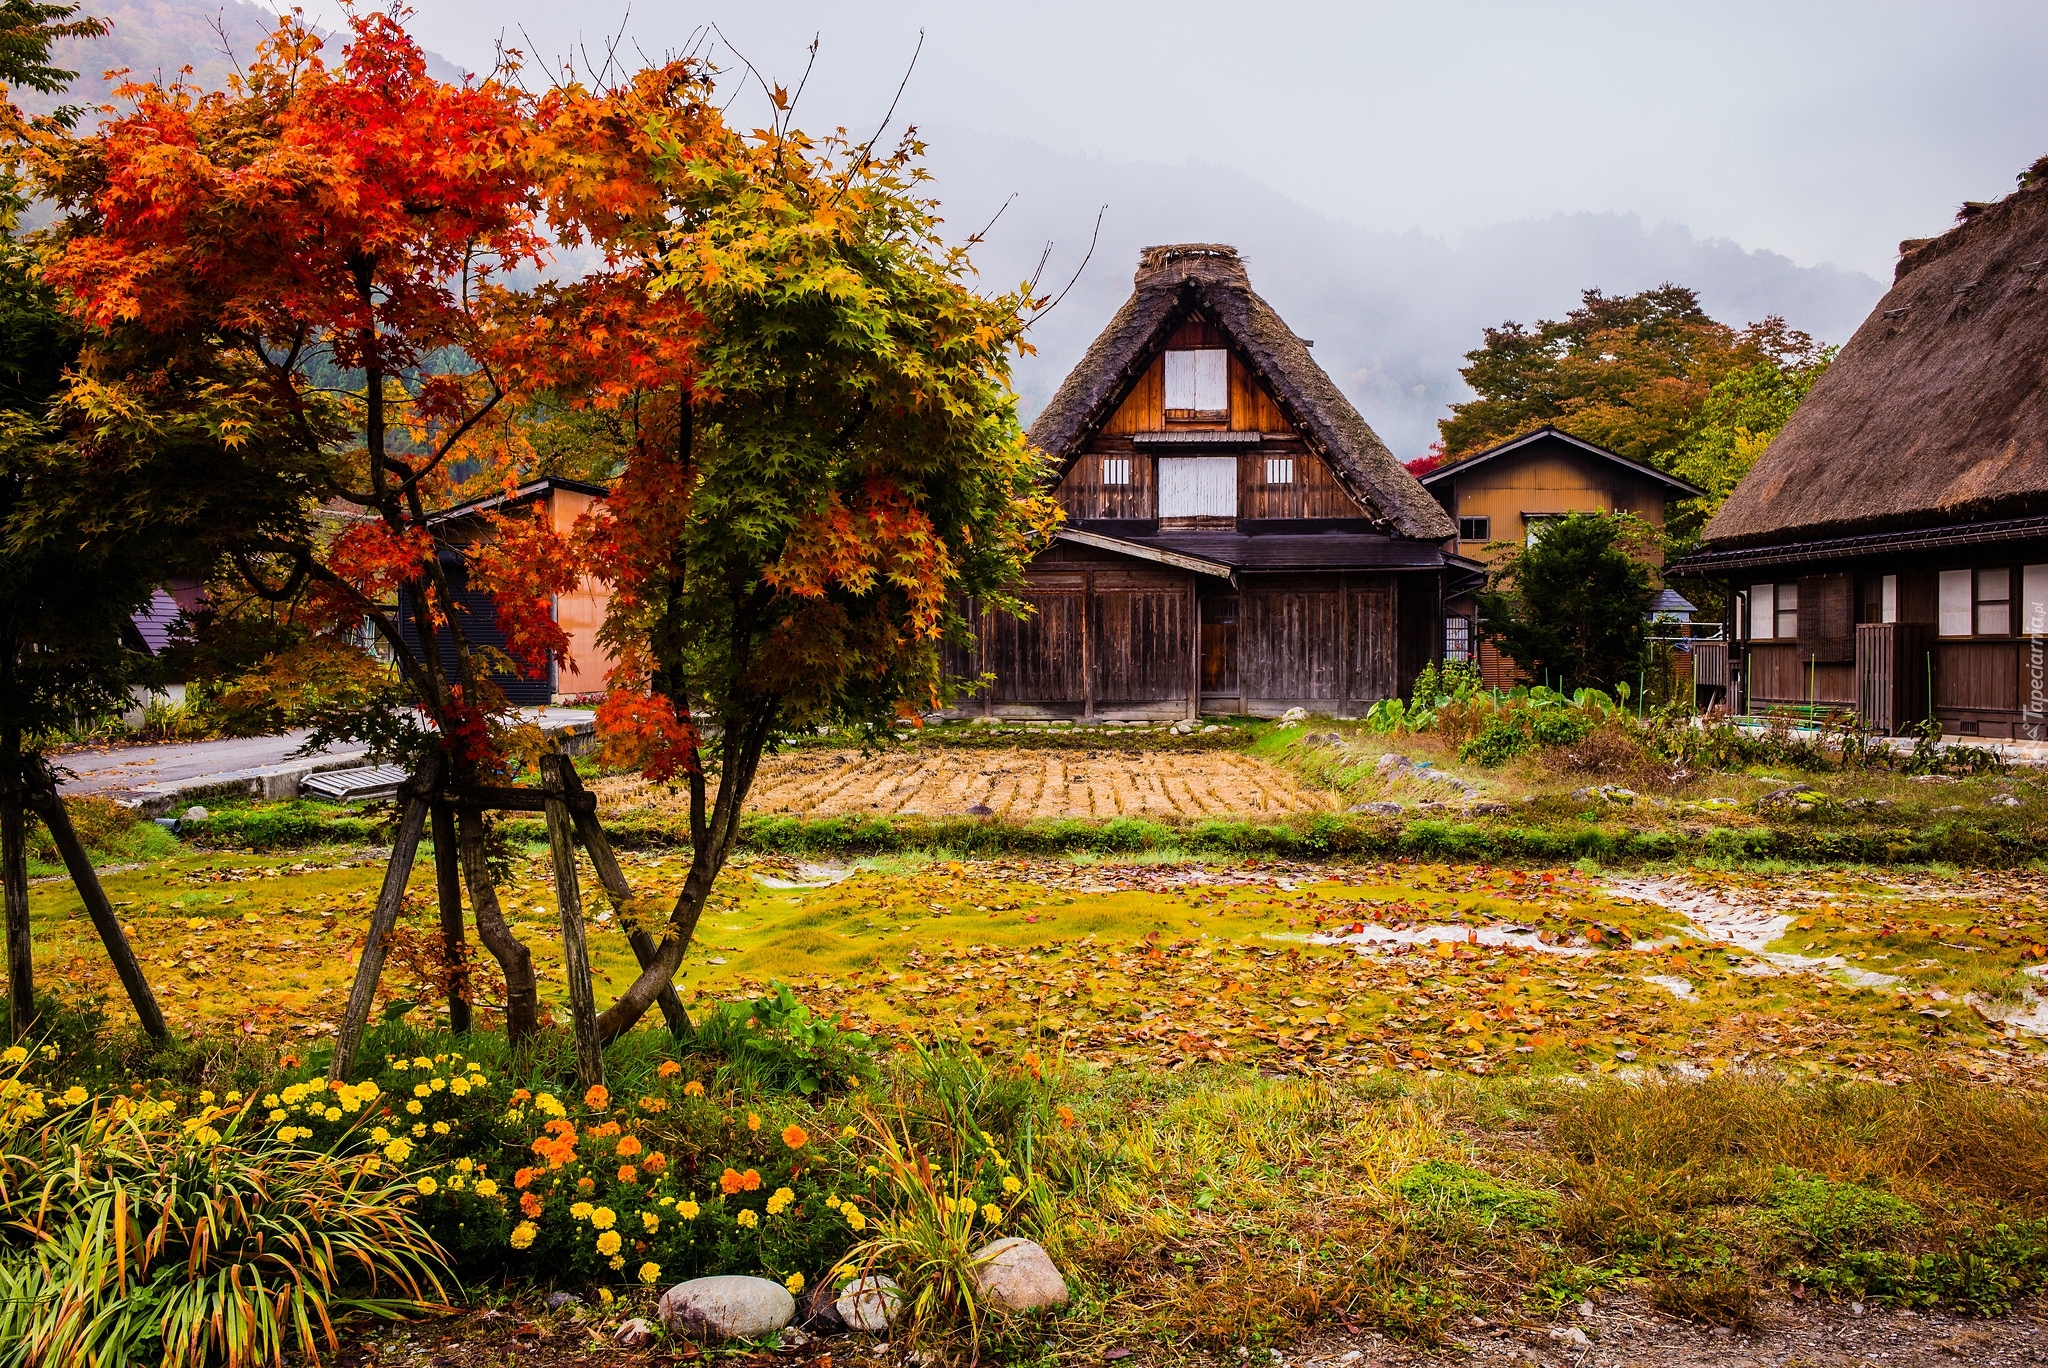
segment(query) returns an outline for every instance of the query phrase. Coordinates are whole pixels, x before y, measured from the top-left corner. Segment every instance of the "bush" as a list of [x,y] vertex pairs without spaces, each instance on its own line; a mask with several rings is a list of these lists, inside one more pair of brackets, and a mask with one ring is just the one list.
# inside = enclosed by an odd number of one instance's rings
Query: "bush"
[[797,1000],[787,985],[775,982],[768,996],[751,1003],[723,1003],[697,1023],[692,1048],[713,1051],[726,1059],[719,1080],[747,1092],[796,1091],[804,1094],[855,1087],[873,1076],[874,1046],[865,1034],[839,1029],[831,1020],[814,1017],[809,1008]]

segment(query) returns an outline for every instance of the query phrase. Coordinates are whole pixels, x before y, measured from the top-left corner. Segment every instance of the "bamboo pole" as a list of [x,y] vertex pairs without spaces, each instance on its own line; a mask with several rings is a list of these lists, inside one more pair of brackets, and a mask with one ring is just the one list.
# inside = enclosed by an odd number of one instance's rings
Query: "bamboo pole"
[[442,764],[438,753],[430,757],[414,781],[403,790],[407,795],[388,866],[338,1034],[328,1077],[337,1082],[345,1076],[366,1025],[386,953],[386,941],[397,920],[429,813],[429,795],[438,790]]
[[586,1088],[603,1083],[603,1055],[597,1029],[593,979],[584,934],[573,822],[560,772],[568,763],[566,756],[543,756],[542,771],[546,796],[546,819],[561,922],[564,968],[567,977],[579,1083]]
[[443,940],[443,957],[448,970],[448,1006],[451,1032],[465,1035],[471,1028],[469,965],[464,928],[461,880],[454,813],[451,804],[438,799],[431,806],[431,829],[434,849],[438,904]]
[[[592,806],[571,802],[576,832],[618,917],[625,923],[633,894]],[[673,1036],[683,1040],[693,1034],[693,1026],[672,982],[660,991],[656,1001]],[[628,941],[642,970],[652,962],[656,951],[654,939],[646,930],[627,925]],[[573,800],[585,794],[572,765],[565,760],[560,768],[563,791]]]
[[159,1006],[61,800],[54,788],[41,788],[31,793],[30,800],[47,827],[145,1031],[156,1039],[168,1038],[169,1031]]
[[34,981],[26,864],[26,818],[22,777],[18,769],[0,774],[0,886],[4,886],[4,903],[10,1004],[9,1021],[13,1040],[25,1039],[34,1021]]

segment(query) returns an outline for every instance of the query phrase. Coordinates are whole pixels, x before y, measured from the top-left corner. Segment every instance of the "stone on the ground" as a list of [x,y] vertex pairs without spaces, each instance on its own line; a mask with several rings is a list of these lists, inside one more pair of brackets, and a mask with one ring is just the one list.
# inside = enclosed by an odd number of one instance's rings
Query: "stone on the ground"
[[643,1318],[635,1317],[623,1322],[614,1333],[614,1342],[625,1348],[643,1348],[651,1346],[655,1342],[656,1333],[652,1324]]
[[1398,815],[1402,809],[1398,802],[1386,801],[1374,801],[1355,805],[1348,810],[1352,813],[1362,813],[1378,815]]
[[1041,1245],[1026,1239],[1012,1237],[995,1241],[972,1255],[976,1265],[974,1277],[978,1293],[990,1305],[1009,1312],[1028,1312],[1067,1304],[1068,1290],[1060,1272]]
[[204,806],[194,805],[186,810],[182,815],[181,820],[189,822],[202,822],[207,820],[209,816],[208,810]]
[[1283,728],[1299,725],[1306,721],[1309,715],[1305,708],[1297,706],[1289,708],[1283,712],[1278,720],[1278,725]]
[[695,1279],[669,1288],[656,1307],[661,1320],[670,1332],[701,1341],[757,1340],[780,1330],[792,1321],[796,1309],[794,1297],[781,1284],[762,1278],[742,1276],[720,1276]]
[[850,1330],[872,1333],[885,1332],[901,1303],[900,1289],[894,1280],[884,1275],[868,1275],[855,1280],[842,1289],[834,1305],[834,1311],[842,1323]]
[[1376,774],[1383,777],[1393,770],[1412,768],[1414,763],[1406,756],[1389,752],[1381,756],[1375,766]]
[[984,803],[975,803],[966,808],[964,815],[972,817],[990,817],[995,815],[993,809]]
[[847,1328],[838,1314],[835,1305],[840,1295],[828,1282],[821,1280],[808,1288],[799,1300],[795,1326],[814,1335],[837,1334]]
[[554,1291],[547,1296],[545,1303],[549,1310],[560,1310],[566,1307],[583,1304],[583,1299],[578,1295],[564,1291]]

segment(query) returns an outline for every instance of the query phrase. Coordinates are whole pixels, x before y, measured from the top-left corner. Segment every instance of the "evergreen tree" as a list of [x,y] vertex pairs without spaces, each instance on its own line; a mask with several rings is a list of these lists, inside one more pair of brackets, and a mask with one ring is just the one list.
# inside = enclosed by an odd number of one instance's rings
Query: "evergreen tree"
[[1654,531],[1629,515],[1572,514],[1547,523],[1531,545],[1496,566],[1493,591],[1477,596],[1486,633],[1530,678],[1564,689],[1591,686],[1607,688],[1636,674],[1644,655],[1647,614],[1655,592],[1649,569],[1638,557]]

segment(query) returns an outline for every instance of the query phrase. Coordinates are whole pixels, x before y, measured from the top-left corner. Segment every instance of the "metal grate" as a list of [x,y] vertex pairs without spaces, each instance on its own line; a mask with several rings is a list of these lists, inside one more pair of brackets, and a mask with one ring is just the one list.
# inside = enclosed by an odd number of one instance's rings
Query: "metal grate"
[[392,796],[410,776],[408,771],[398,765],[377,766],[318,772],[306,776],[300,783],[301,795],[322,798],[335,802],[348,802]]

